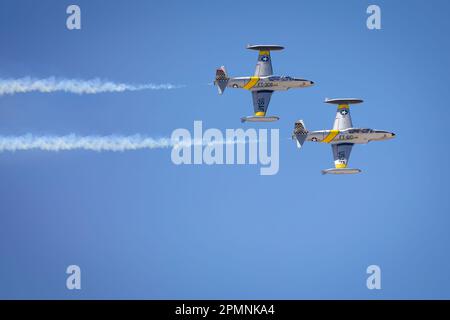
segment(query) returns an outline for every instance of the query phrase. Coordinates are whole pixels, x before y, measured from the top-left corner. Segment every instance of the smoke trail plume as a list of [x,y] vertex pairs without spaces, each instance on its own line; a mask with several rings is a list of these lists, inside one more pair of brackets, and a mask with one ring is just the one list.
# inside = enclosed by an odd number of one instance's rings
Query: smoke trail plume
[[0,79],[0,95],[34,92],[49,93],[58,91],[79,94],[93,94],[109,92],[119,92],[145,90],[167,90],[180,88],[185,86],[180,85],[166,84],[135,84],[117,83],[96,78],[96,79],[87,80],[73,79],[60,79],[52,77],[41,79],[27,77],[14,79]]
[[168,138],[162,138],[156,139],[146,136],[139,135],[123,136],[116,135],[104,136],[81,136],[73,134],[61,136],[35,136],[30,134],[19,136],[0,136],[0,152],[10,152],[32,150],[55,151],[85,150],[101,152],[102,151],[115,151],[113,152],[148,149],[154,149],[189,146],[196,145],[229,144],[248,143],[245,141],[229,141],[227,140],[210,142],[206,143],[202,141],[193,140],[183,143],[175,142]]
[[74,134],[62,136],[35,136],[28,134],[21,136],[0,136],[0,152],[9,151],[31,150],[35,149],[47,151],[62,151],[77,150],[104,151],[122,151],[144,149],[166,148],[172,146],[170,139],[163,138],[159,139],[155,139],[139,135],[125,136],[118,136],[114,135],[108,136],[79,136]]

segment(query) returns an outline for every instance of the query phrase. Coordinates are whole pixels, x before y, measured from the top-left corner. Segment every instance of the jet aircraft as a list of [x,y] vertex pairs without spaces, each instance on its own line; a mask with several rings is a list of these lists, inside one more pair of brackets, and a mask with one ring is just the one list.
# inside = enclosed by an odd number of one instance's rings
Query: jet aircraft
[[364,100],[351,98],[340,98],[338,99],[326,99],[325,103],[333,104],[337,105],[337,112],[332,130],[308,131],[305,126],[303,120],[298,120],[295,124],[294,132],[292,137],[296,140],[299,149],[305,141],[319,142],[324,143],[331,144],[334,160],[335,168],[322,170],[322,174],[352,174],[361,172],[361,170],[349,168],[347,166],[351,151],[354,144],[365,144],[371,141],[379,141],[391,139],[395,137],[394,133],[388,131],[362,128],[354,128],[351,119],[349,105],[361,103]]
[[244,117],[240,118],[242,122],[250,121],[251,122],[268,122],[280,120],[278,116],[266,116],[267,110],[273,91],[284,91],[293,88],[302,88],[311,86],[315,83],[309,80],[287,76],[277,76],[273,74],[270,51],[283,50],[284,47],[277,45],[250,45],[246,48],[259,51],[255,72],[254,76],[238,77],[229,77],[224,66],[217,69],[214,83],[218,88],[219,94],[223,94],[226,88],[236,88],[245,89],[251,91],[253,100],[254,114],[253,116]]

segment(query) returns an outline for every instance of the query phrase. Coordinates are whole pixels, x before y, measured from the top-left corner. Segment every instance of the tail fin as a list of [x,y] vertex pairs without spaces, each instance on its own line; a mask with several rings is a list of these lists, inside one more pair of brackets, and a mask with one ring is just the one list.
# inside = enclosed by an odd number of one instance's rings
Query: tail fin
[[295,122],[295,126],[292,137],[293,139],[295,138],[297,143],[297,147],[300,148],[301,148],[307,137],[308,133],[308,131],[305,126],[303,120],[299,120]]
[[226,70],[224,66],[222,66],[216,70],[216,75],[215,79],[214,84],[218,86],[218,90],[219,94],[223,94],[223,93],[225,90],[229,80]]

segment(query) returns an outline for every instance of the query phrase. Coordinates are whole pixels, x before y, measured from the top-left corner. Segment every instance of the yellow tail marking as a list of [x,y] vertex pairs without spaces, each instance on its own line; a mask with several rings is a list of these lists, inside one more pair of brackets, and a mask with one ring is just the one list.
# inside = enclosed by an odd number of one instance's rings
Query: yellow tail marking
[[327,143],[331,142],[339,133],[339,130],[330,130],[330,132],[322,141],[322,142]]
[[255,114],[253,115],[263,117],[265,116],[265,112],[258,111],[260,112],[255,112]]
[[338,107],[339,111],[341,109],[348,109],[349,107],[349,105],[347,104],[342,104],[338,105]]
[[339,169],[346,168],[347,166],[347,164],[345,163],[336,163],[335,166],[335,168]]
[[259,80],[259,77],[250,77],[250,79],[243,87],[243,89],[245,89],[249,90],[255,86]]
[[262,50],[260,51],[259,52],[260,57],[262,55],[270,55],[270,51],[265,51]]

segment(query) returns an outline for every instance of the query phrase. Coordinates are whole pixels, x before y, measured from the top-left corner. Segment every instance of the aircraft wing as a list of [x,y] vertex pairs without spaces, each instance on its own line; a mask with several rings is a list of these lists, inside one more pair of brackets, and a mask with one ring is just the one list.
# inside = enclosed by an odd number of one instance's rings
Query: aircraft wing
[[333,154],[335,166],[336,169],[342,169],[347,167],[347,165],[351,152],[353,145],[352,143],[344,143],[340,144],[333,144],[332,147]]
[[347,166],[350,155],[353,145],[352,143],[343,143],[339,144],[333,144],[332,147],[333,154],[335,166],[335,168],[333,168],[322,170],[322,174],[354,174],[359,173],[362,171],[359,169],[347,168]]
[[255,77],[269,76],[273,74],[270,52],[271,51],[284,49],[284,47],[277,45],[250,45],[246,48],[253,50],[259,50],[257,65],[256,64]]
[[254,115],[256,116],[260,116],[264,117],[267,111],[267,110],[273,91],[267,90],[264,90],[260,91],[252,91],[253,104],[254,108]]
[[333,126],[333,130],[341,130],[353,127],[352,121],[350,113],[350,105],[361,103],[364,101],[360,99],[350,98],[338,98],[336,99],[326,99],[325,102],[326,103],[338,105],[335,120]]
[[259,51],[258,59],[255,71],[255,76],[268,76],[273,74],[272,64],[271,62],[270,51]]

